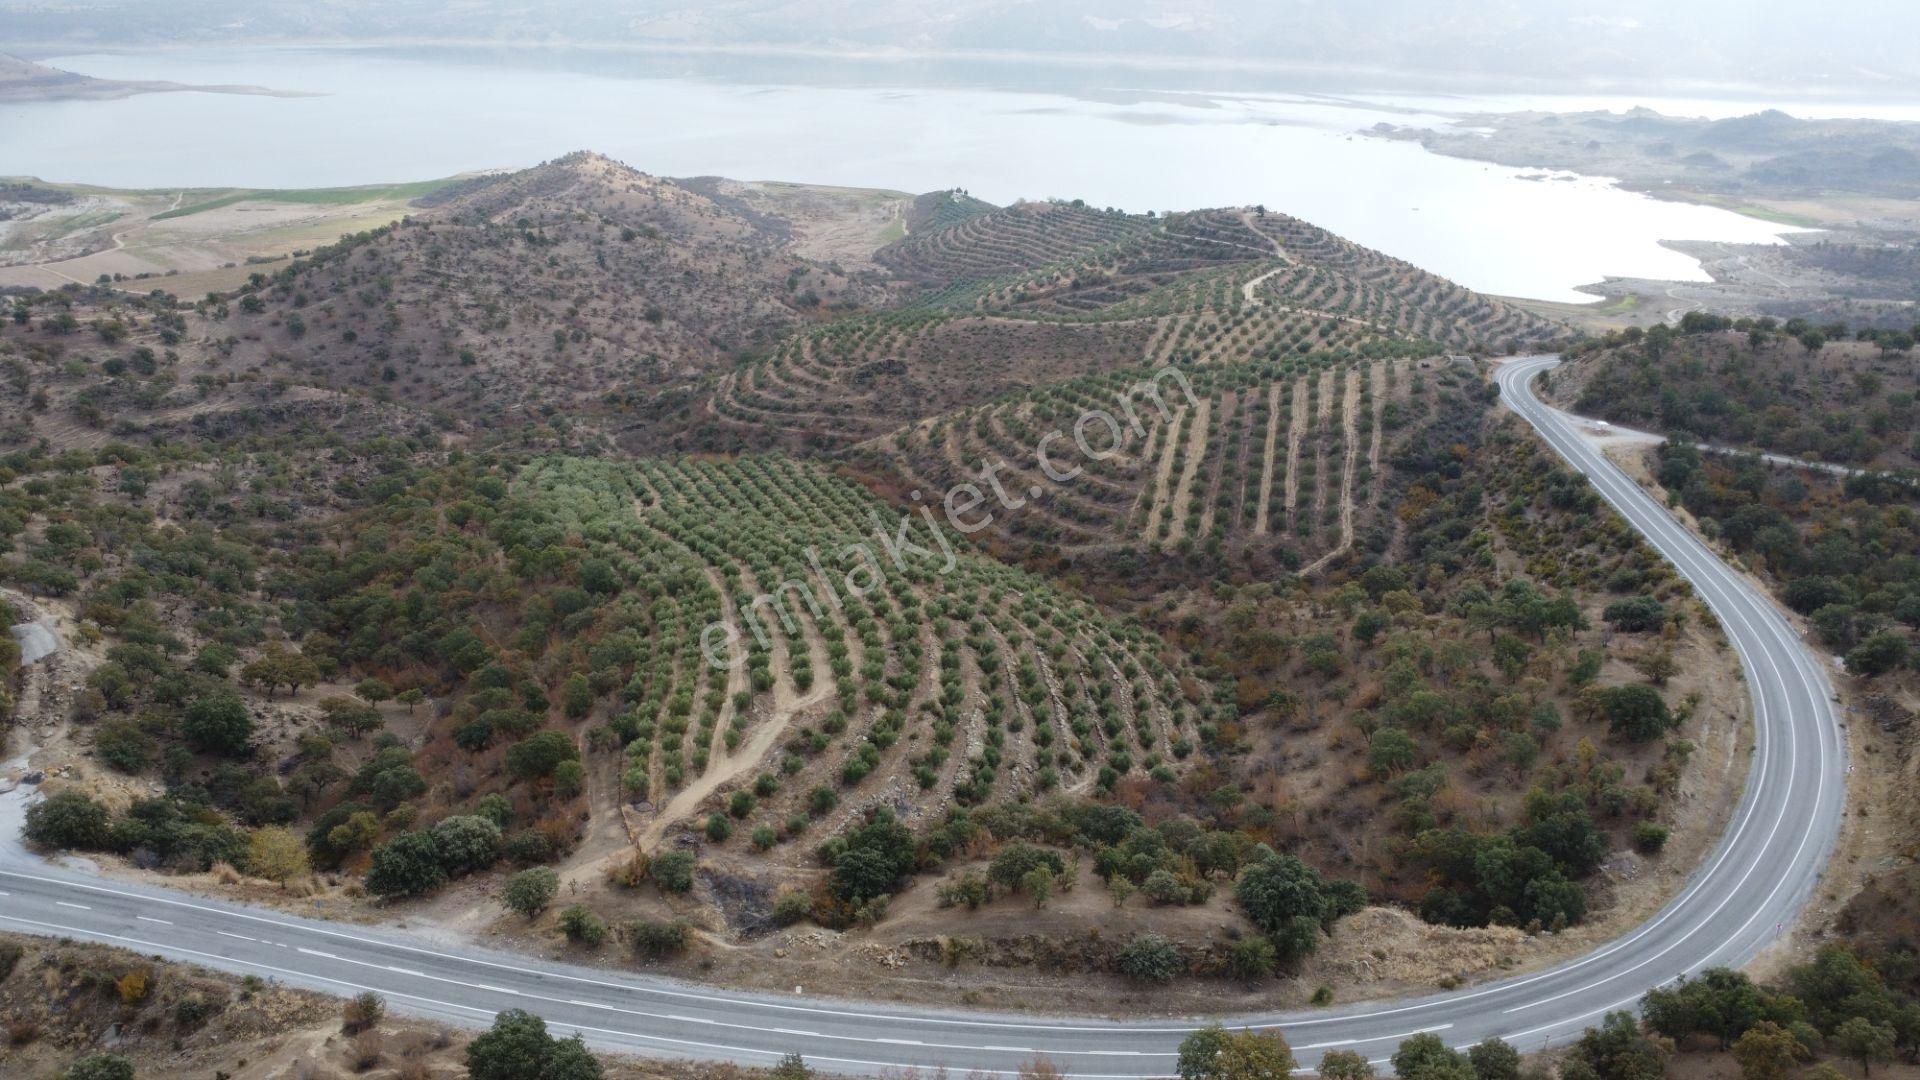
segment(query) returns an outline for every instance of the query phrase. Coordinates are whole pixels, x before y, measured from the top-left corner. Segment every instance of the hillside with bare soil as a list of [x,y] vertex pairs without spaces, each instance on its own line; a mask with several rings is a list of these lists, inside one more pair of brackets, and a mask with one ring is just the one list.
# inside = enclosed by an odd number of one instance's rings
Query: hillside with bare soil
[[[1564,956],[1657,906],[1693,865],[1740,775],[1732,663],[1677,585],[1582,488],[1494,415],[1482,364],[1450,352],[1548,341],[1560,329],[1275,213],[1246,209],[1135,217],[1062,202],[994,208],[971,198],[650,177],[589,154],[438,188],[408,220],[309,254],[232,292],[193,300],[96,286],[20,293],[0,334],[0,366],[15,392],[0,404],[0,577],[21,606],[58,612],[70,644],[23,686],[22,751],[52,779],[28,837],[125,873],[356,920],[392,920],[549,951],[698,977],[948,1001],[1015,984],[1041,1001],[1205,1003],[1379,994],[1475,979]],[[1440,954],[1433,963],[1383,962],[1383,945]]]
[[266,366],[321,383],[377,388],[399,400],[450,413],[510,418],[525,409],[530,419],[627,394],[643,396],[726,365],[742,349],[767,345],[822,306],[858,302],[869,293],[844,274],[791,253],[792,229],[781,219],[591,155],[574,155],[487,185],[388,230],[340,245],[267,279],[232,303],[209,348],[239,364]]

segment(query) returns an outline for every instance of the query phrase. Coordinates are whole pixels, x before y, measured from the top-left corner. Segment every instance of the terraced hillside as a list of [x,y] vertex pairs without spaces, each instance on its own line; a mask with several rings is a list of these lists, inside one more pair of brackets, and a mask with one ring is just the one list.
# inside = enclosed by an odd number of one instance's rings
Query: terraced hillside
[[1307,317],[1355,323],[1378,335],[1411,337],[1451,348],[1501,351],[1553,335],[1554,326],[1503,301],[1478,294],[1298,219],[1256,210],[1217,209],[1155,217],[1098,211],[1075,204],[1048,203],[967,216],[957,224],[920,233],[882,249],[877,261],[931,289],[924,302],[943,308],[1014,312],[1043,317],[1104,319],[1228,313],[1244,306],[1272,305]]
[[1102,252],[1156,230],[1151,218],[1093,209],[1076,202],[1023,203],[985,213],[971,212],[972,206],[951,201],[928,216],[924,228],[883,250],[879,261],[901,277],[935,288],[966,281],[984,282],[1085,258],[1089,252]]
[[[605,732],[589,741],[620,752],[618,774],[629,799],[653,799],[661,808],[638,827],[656,839],[675,821],[726,805],[745,827],[781,839],[798,836],[820,815],[842,823],[858,804],[912,797],[913,816],[1057,789],[1106,791],[1131,772],[1171,782],[1195,750],[1209,702],[1187,670],[1162,660],[1157,640],[1137,624],[1115,620],[1028,575],[965,550],[958,535],[888,509],[870,495],[806,464],[771,456],[723,463],[552,459],[530,465],[521,479],[529,501],[516,530],[582,542],[615,582],[635,582],[597,615],[608,632],[592,652],[632,661],[588,678],[622,690]],[[608,784],[606,814],[621,804]]]
[[1078,379],[910,424],[861,446],[856,457],[869,469],[900,474],[904,487],[943,493],[991,477],[1012,496],[990,507],[993,520],[983,523],[1025,559],[1091,555],[1103,552],[1232,555],[1275,569],[1314,569],[1353,549],[1360,524],[1375,517],[1381,498],[1381,460],[1387,437],[1408,422],[1410,397],[1422,388],[1435,362],[1342,359],[1331,353],[1183,369],[1133,369]]
[[[1137,216],[1062,202],[995,208],[954,190],[909,199],[896,193],[651,177],[592,154],[575,154],[524,172],[466,180],[442,189],[411,218],[259,269],[244,289],[197,298],[70,289],[19,299],[15,316],[45,357],[20,396],[45,388],[48,408],[6,421],[62,445],[245,425],[281,430],[298,423],[338,426],[378,410],[381,426],[467,435],[577,428],[644,454],[769,448],[840,450],[910,422],[1067,379],[1146,365],[1236,363],[1329,351],[1359,357],[1427,355],[1471,345],[1499,349],[1554,333],[1556,328],[1292,219],[1254,209]],[[108,347],[137,338],[155,354],[103,384],[63,359],[87,360],[92,324]],[[86,383],[87,400],[72,401],[67,383]]]
[[911,309],[842,320],[790,336],[764,358],[720,378],[709,406],[712,415],[727,425],[760,433],[787,435],[815,446],[836,447],[871,438],[907,421],[984,400],[1016,389],[1134,365],[1147,346],[1151,327],[1144,324],[1074,326],[987,315],[958,315]]
[[1066,203],[1028,204],[987,212],[944,192],[933,208],[918,204],[924,229],[878,252],[874,259],[922,288],[903,306],[801,331],[719,380],[707,410],[724,427],[750,439],[771,437],[813,448],[835,448],[873,438],[905,423],[1074,377],[1115,374],[1143,365],[1284,364],[1325,353],[1344,363],[1367,358],[1430,356],[1452,349],[1510,350],[1551,339],[1561,329],[1499,300],[1484,297],[1299,221],[1258,210],[1214,210],[1160,217],[1133,216]]
[[904,223],[909,233],[919,233],[942,229],[957,224],[975,215],[990,213],[997,209],[993,204],[972,197],[958,188],[926,193],[916,197],[906,211]]

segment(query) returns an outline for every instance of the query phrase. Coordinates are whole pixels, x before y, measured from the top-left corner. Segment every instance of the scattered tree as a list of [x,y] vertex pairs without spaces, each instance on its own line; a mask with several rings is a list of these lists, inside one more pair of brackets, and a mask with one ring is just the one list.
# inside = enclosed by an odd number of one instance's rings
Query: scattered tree
[[511,876],[502,887],[499,898],[503,906],[530,919],[545,911],[557,894],[559,882],[557,873],[549,867],[533,867]]
[[247,859],[247,869],[251,873],[284,886],[288,881],[306,874],[310,869],[309,856],[304,842],[288,829],[271,826],[255,830],[250,838]]
[[1186,1037],[1179,1046],[1176,1070],[1181,1080],[1288,1080],[1297,1063],[1287,1042],[1277,1030],[1229,1032],[1216,1023],[1197,1030]]

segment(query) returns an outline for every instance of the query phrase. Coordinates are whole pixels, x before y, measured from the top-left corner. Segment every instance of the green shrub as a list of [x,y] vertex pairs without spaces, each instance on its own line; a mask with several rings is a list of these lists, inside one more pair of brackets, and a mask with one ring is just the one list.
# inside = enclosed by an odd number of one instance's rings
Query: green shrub
[[1911,650],[1903,633],[1889,631],[1876,634],[1845,654],[1845,666],[1849,672],[1871,678],[1897,670],[1908,665]]
[[642,920],[628,924],[626,932],[628,940],[637,955],[646,958],[658,958],[682,951],[688,944],[692,935],[688,924],[682,920],[664,921]]
[[552,861],[556,856],[552,841],[543,833],[533,829],[526,829],[507,836],[502,843],[501,856],[505,861],[524,867]]
[[254,728],[250,715],[244,703],[230,692],[222,692],[197,700],[187,707],[181,719],[181,731],[193,749],[236,757],[247,753]]
[[396,836],[373,850],[366,885],[368,891],[379,897],[396,898],[419,896],[433,891],[446,883],[447,876],[438,847],[430,833],[414,832]]
[[175,1024],[184,1031],[191,1031],[202,1025],[220,1010],[219,1006],[197,990],[187,993],[176,1001],[173,1012]]
[[608,927],[604,919],[585,907],[574,905],[564,910],[560,917],[561,928],[569,940],[593,948],[598,948],[604,943],[608,935]]
[[530,1077],[566,1078],[570,1080],[597,1080],[604,1074],[601,1065],[585,1048],[579,1036],[558,1040],[549,1035],[543,1020],[522,1010],[511,1009],[498,1014],[490,1030],[477,1037],[467,1046],[466,1063],[469,1080],[525,1080]]
[[1194,1031],[1179,1044],[1176,1071],[1179,1080],[1239,1080],[1256,1077],[1288,1077],[1296,1070],[1298,1063],[1284,1037],[1277,1031],[1256,1031],[1251,1028],[1229,1033],[1218,1022]]
[[783,927],[793,925],[811,917],[813,908],[812,901],[806,894],[791,890],[781,892],[776,896],[772,911],[772,918],[776,924]]
[[352,1035],[377,1027],[385,1015],[385,1001],[377,994],[368,990],[351,998],[342,1006],[342,1033]]
[[1025,877],[1037,868],[1045,868],[1057,877],[1066,873],[1066,863],[1057,853],[1023,842],[1016,841],[1002,849],[989,864],[988,875],[994,883],[1010,891],[1019,890]]
[[884,809],[875,813],[873,818],[831,844],[832,882],[837,895],[857,908],[872,899],[891,894],[918,864],[918,844],[911,831]]
[[1248,935],[1230,944],[1227,949],[1226,963],[1228,975],[1238,980],[1251,983],[1266,979],[1271,976],[1277,961],[1277,952],[1272,943],[1262,935]]
[[449,877],[457,877],[489,868],[498,860],[503,839],[500,827],[490,818],[478,815],[456,815],[442,820],[433,826],[430,833],[438,850],[443,868]]
[[1635,743],[1649,742],[1665,734],[1675,725],[1668,706],[1654,687],[1642,683],[1623,686],[1605,688],[1599,691],[1599,703],[1613,733]]
[[991,899],[992,887],[988,879],[976,872],[968,871],[939,884],[936,893],[938,903],[943,907],[964,906],[970,910],[976,910]]
[[690,891],[694,883],[695,858],[691,853],[675,851],[659,855],[653,858],[649,868],[649,875],[659,888],[666,892],[683,893]]
[[502,887],[499,899],[503,906],[530,919],[545,911],[557,894],[559,881],[557,873],[549,867],[536,867],[514,874]]
[[101,759],[118,771],[136,775],[144,771],[150,763],[156,750],[156,743],[131,720],[116,719],[101,726],[96,735],[95,742],[96,752]]
[[506,758],[507,769],[517,778],[524,781],[538,780],[552,775],[561,763],[578,760],[578,748],[572,736],[558,730],[546,730],[534,734],[508,748]]
[[107,809],[82,791],[64,790],[35,802],[26,812],[23,834],[30,843],[44,848],[89,850],[101,848],[107,842],[109,815]]
[[1603,616],[1615,629],[1626,632],[1645,632],[1659,630],[1667,620],[1667,613],[1663,604],[1652,596],[1641,595],[1614,602],[1605,608]]
[[770,1073],[772,1080],[814,1080],[816,1074],[804,1061],[799,1053],[788,1053],[772,1069]]
[[82,1057],[71,1064],[61,1076],[65,1080],[134,1080],[136,1075],[133,1063],[123,1056],[105,1053],[95,1053]]
[[1182,968],[1180,953],[1175,945],[1163,936],[1153,933],[1144,933],[1136,936],[1120,949],[1115,958],[1116,969],[1128,978],[1141,982],[1165,984],[1172,981]]

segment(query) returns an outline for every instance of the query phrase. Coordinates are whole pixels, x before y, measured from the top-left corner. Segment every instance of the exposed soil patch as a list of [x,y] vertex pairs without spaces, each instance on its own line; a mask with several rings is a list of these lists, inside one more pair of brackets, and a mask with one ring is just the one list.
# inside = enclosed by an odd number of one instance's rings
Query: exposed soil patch
[[1265,535],[1268,530],[1274,466],[1279,449],[1277,444],[1280,418],[1281,383],[1275,382],[1269,389],[1267,407],[1267,426],[1262,446],[1262,466],[1254,530],[1256,535]]

